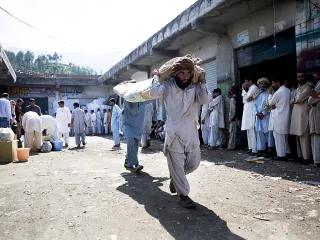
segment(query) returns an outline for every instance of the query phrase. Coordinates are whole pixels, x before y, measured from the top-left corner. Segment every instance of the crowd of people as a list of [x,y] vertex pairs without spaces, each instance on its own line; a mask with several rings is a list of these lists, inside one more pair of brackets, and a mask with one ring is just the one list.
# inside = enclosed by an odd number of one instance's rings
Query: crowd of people
[[[311,76],[303,73],[297,73],[297,78],[298,88],[290,87],[288,82],[282,79],[270,80],[264,77],[257,80],[257,84],[251,79],[246,79],[242,85],[242,91],[241,96],[237,92],[237,87],[230,88],[228,99],[222,99],[220,88],[214,89],[211,95],[209,103],[202,106],[201,113],[201,130],[204,146],[211,150],[225,147],[230,150],[236,149],[242,145],[247,144],[248,152],[251,156],[269,158],[284,161],[288,160],[297,161],[307,164],[314,163],[315,166],[320,167],[320,82],[319,73],[315,73]],[[244,143],[242,135],[246,135],[246,143]]]
[[35,150],[40,150],[43,142],[43,137],[46,136],[48,140],[55,141],[62,139],[65,147],[69,147],[69,138],[71,134],[75,136],[77,148],[82,144],[85,145],[85,135],[99,135],[111,133],[110,127],[111,121],[111,110],[104,109],[102,114],[98,108],[97,111],[91,110],[90,114],[85,110],[83,111],[78,103],[73,104],[74,108],[72,112],[65,104],[63,100],[58,102],[58,107],[54,116],[54,117],[47,114],[42,115],[42,110],[36,103],[35,99],[31,98],[29,100],[29,104],[24,108],[22,107],[24,102],[22,99],[13,100],[9,100],[9,93],[2,93],[0,100],[0,128],[6,128],[10,127],[16,135],[18,140],[23,141],[25,146]]
[[[152,102],[133,103],[124,101],[123,110],[117,105],[117,101],[113,98],[109,100],[110,109],[83,111],[78,103],[74,103],[74,108],[72,112],[64,105],[64,101],[60,101],[55,117],[47,115],[42,115],[40,107],[36,105],[34,99],[30,99],[30,105],[22,109],[23,100],[19,99],[15,102],[9,100],[9,94],[3,93],[0,99],[0,127],[16,126],[15,131],[19,138],[24,133],[26,146],[40,148],[43,133],[50,135],[52,139],[63,139],[67,148],[69,143],[70,127],[74,131],[77,148],[86,144],[85,135],[91,135],[112,134],[114,143],[113,149],[120,149],[120,136],[124,134],[127,144],[127,150],[124,165],[127,169],[139,173],[143,168],[138,159],[138,147],[146,148],[150,147],[150,138],[154,137],[164,142],[164,153],[167,159],[170,176],[170,191],[179,195],[181,204],[188,209],[196,206],[188,196],[190,188],[186,175],[197,169],[200,163],[200,143],[210,150],[225,148],[233,150],[242,146],[245,138],[249,155],[256,157],[272,158],[283,161],[292,159],[308,163],[313,162],[316,167],[320,167],[320,79],[318,73],[313,74],[313,79],[309,78],[303,73],[297,73],[298,88],[290,87],[284,79],[270,80],[264,77],[257,80],[256,85],[253,79],[246,79],[242,85],[242,94],[238,93],[238,87],[231,87],[227,98],[222,97],[222,91],[218,88],[208,93],[204,79],[196,83],[191,81],[193,74],[193,64],[185,64],[178,68],[166,81],[160,82],[155,81],[149,94],[154,99],[160,98],[164,101],[167,117],[166,122],[160,120],[153,123],[154,107]],[[159,75],[159,71],[155,70],[153,75]]]

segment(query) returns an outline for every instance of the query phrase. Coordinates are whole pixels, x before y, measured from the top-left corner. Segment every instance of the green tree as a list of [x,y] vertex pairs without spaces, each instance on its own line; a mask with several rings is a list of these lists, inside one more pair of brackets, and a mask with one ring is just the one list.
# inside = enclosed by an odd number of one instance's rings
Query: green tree
[[34,57],[34,53],[33,53],[29,51],[27,51],[24,55],[24,65],[27,69],[32,70]]
[[16,55],[16,62],[17,66],[20,70],[24,70],[24,53],[21,51],[19,51]]

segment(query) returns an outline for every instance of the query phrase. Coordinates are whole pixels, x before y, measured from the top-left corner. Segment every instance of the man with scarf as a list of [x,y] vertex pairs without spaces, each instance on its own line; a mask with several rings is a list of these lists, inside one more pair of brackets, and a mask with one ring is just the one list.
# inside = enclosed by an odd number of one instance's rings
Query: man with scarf
[[304,73],[299,72],[297,75],[298,87],[292,100],[290,101],[293,106],[291,118],[290,134],[296,136],[297,146],[297,150],[298,158],[303,159],[302,162],[305,163],[309,163],[311,158],[311,145],[309,125],[309,112],[308,99],[312,91],[309,83],[307,83]]
[[312,91],[308,100],[308,102],[311,107],[309,114],[309,121],[311,138],[311,142],[312,152],[314,163],[316,167],[320,167],[320,75],[318,72],[313,74],[314,80],[317,81],[314,90]]
[[[190,191],[190,187],[186,175],[197,169],[200,163],[201,158],[200,151],[200,145],[197,126],[198,122],[198,115],[201,104],[208,104],[208,94],[204,79],[199,79],[200,81],[196,82],[192,81],[195,67],[193,60],[186,60],[176,65],[168,79],[159,83],[154,83],[155,86],[150,90],[150,96],[157,98],[163,98],[166,109],[167,116],[166,127],[166,134],[164,146],[164,153],[166,157],[171,178],[170,187],[170,191],[179,195],[181,205],[186,208],[196,208],[195,204],[188,196]],[[159,71],[155,69],[154,75],[161,77]]]
[[269,94],[267,90],[269,85],[269,81],[268,79],[263,77],[264,78],[260,78],[257,82],[259,89],[259,93],[254,103],[254,107],[256,118],[255,125],[257,144],[258,155],[256,156],[263,156],[267,154],[266,149],[267,151],[267,147],[271,147],[270,144],[270,139],[268,135],[269,133],[268,126],[269,128],[270,109],[267,107],[269,106],[268,101]]

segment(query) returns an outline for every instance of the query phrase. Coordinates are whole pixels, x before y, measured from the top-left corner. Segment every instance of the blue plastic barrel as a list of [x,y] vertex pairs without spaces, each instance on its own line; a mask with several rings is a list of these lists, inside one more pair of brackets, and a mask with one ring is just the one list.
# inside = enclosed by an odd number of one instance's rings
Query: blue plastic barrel
[[63,148],[63,141],[59,140],[55,140],[57,141],[53,141],[53,150],[56,151],[61,151]]

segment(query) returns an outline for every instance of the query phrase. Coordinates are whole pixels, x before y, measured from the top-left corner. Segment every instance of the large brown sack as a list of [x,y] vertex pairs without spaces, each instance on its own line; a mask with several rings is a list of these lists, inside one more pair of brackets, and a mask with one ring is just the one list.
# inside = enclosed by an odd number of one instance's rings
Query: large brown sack
[[183,69],[188,69],[193,75],[193,77],[192,82],[196,83],[201,82],[205,80],[205,72],[203,68],[201,68],[198,64],[202,61],[198,58],[195,58],[190,55],[185,55],[187,56],[173,58],[165,63],[159,68],[160,80],[161,81],[167,80],[171,77],[175,76],[175,74],[179,71]]

